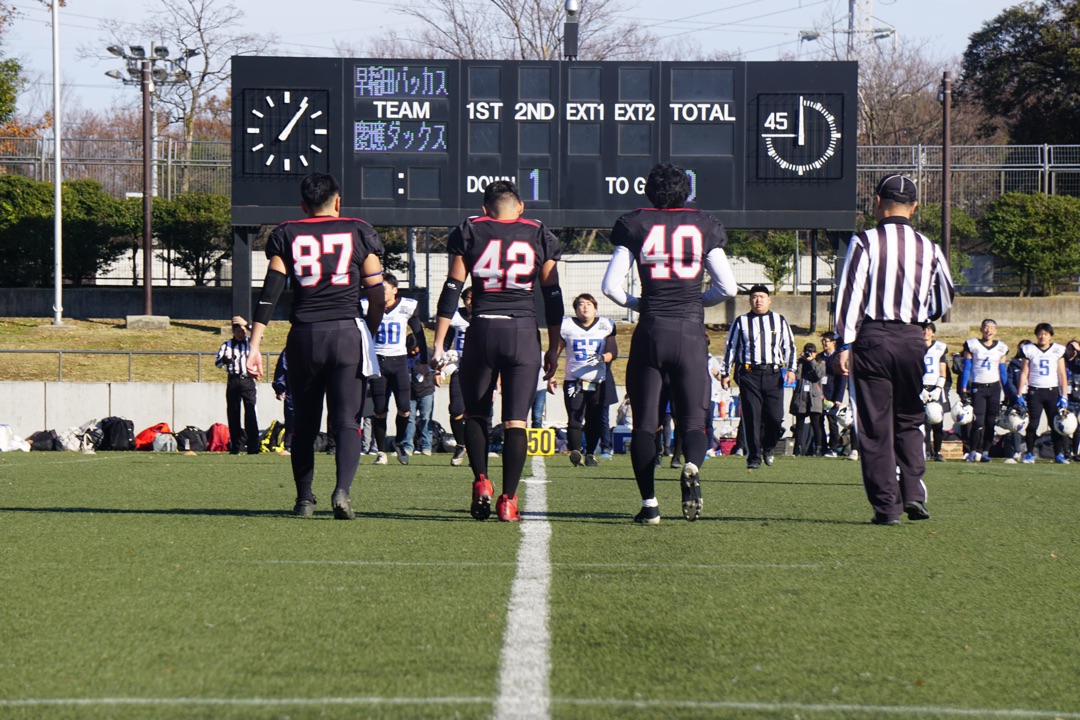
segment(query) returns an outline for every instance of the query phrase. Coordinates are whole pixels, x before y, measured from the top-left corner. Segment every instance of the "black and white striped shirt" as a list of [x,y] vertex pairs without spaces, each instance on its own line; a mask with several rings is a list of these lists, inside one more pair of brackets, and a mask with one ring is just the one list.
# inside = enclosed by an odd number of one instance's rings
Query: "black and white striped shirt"
[[246,368],[249,354],[249,340],[238,341],[234,338],[223,342],[216,356],[215,365],[225,369],[230,376],[235,375],[243,377],[247,376]]
[[913,230],[907,218],[895,216],[883,219],[875,229],[856,233],[851,239],[837,290],[835,330],[844,346],[854,341],[864,319],[913,323],[923,323],[940,318],[951,307],[954,291],[947,260],[942,251],[933,241]]
[[762,314],[748,313],[736,319],[729,330],[720,373],[726,377],[739,366],[748,365],[775,365],[783,369],[795,372],[795,348],[792,330],[784,317],[775,312],[770,311]]

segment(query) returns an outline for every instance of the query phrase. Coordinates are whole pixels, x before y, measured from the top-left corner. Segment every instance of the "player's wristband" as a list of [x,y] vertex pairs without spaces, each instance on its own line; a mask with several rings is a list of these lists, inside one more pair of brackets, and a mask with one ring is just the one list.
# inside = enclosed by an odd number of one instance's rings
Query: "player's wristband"
[[546,325],[549,327],[557,326],[561,324],[564,312],[561,290],[559,285],[541,287],[544,303]]
[[275,307],[286,284],[286,274],[273,270],[268,270],[259,299],[253,314],[253,321],[265,326],[269,324]]
[[448,319],[452,319],[458,306],[460,295],[462,291],[461,283],[456,280],[448,278],[445,283],[440,295],[437,306],[437,316]]
[[851,345],[850,343],[845,343],[839,347],[839,351],[846,351],[850,349]]

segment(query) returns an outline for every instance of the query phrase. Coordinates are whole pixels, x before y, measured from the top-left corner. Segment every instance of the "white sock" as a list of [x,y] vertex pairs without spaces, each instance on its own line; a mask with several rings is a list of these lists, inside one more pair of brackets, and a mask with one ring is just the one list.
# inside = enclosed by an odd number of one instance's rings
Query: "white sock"
[[653,497],[648,499],[642,500],[642,507],[654,508],[658,507],[658,503],[657,498]]

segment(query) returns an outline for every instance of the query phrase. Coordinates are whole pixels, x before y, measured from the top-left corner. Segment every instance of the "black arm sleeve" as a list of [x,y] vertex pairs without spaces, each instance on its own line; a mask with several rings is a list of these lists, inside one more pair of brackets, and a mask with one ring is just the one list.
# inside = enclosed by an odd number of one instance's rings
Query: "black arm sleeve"
[[254,312],[253,321],[265,325],[269,324],[275,307],[286,284],[286,275],[274,270],[268,270],[261,293]]
[[428,349],[422,323],[414,313],[407,322],[409,328],[415,337],[417,345],[419,349],[419,362],[424,363],[428,363]]
[[544,303],[546,325],[550,327],[561,325],[564,313],[561,289],[559,285],[541,286]]
[[437,306],[437,317],[452,319],[454,314],[457,309],[462,288],[462,283],[454,279],[448,278],[445,283],[440,295]]

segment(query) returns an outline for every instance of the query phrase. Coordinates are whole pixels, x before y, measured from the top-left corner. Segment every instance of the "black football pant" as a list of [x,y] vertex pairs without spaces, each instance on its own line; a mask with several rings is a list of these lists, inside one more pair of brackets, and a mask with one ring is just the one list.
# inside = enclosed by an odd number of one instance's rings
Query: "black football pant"
[[928,457],[933,457],[940,454],[944,433],[943,423],[933,424],[925,423],[924,428],[925,452]]
[[295,406],[295,430],[291,452],[291,461],[298,499],[313,499],[312,488],[314,469],[314,442],[320,427],[324,396],[335,443],[336,482],[335,490],[349,491],[359,463],[361,451],[358,417],[364,405],[366,384],[362,372],[362,334],[353,319],[293,325],[287,340],[288,386]]
[[[387,416],[390,397],[392,393],[396,406],[395,447],[403,441],[408,422],[411,403],[411,379],[409,375],[408,360],[406,356],[378,356],[381,377],[371,379],[369,383],[373,403],[374,415],[372,419],[373,436],[379,452],[386,452]],[[362,422],[362,418],[358,418],[358,422]]]
[[919,397],[924,369],[923,360],[926,351],[922,327],[912,324],[877,321],[866,319],[851,349],[853,399],[856,405],[856,420],[862,476],[868,498],[878,519],[899,519],[906,501],[926,501],[926,489],[922,481],[925,470],[925,461],[922,426],[925,421],[925,409]]
[[633,334],[626,372],[626,380],[634,424],[631,445],[632,462],[641,498],[648,499],[655,497],[655,446],[657,429],[660,424],[661,398],[665,377],[668,381],[676,433],[681,433],[686,461],[700,468],[707,450],[705,426],[710,398],[710,382],[707,369],[708,355],[708,342],[703,324],[698,321],[647,316],[642,317]]
[[572,398],[569,394],[569,388],[575,385],[574,381],[566,381],[564,385],[564,402],[567,414],[567,441],[569,450],[581,450],[583,433],[585,439],[584,448],[586,454],[594,454],[601,438],[602,413],[607,412],[607,406],[603,404],[602,392],[598,390],[582,391],[578,388]]
[[[226,399],[227,403],[227,415],[230,434],[230,452],[237,454],[245,450],[250,454],[260,453],[260,441],[256,408],[257,393],[255,381],[252,377],[230,374],[227,379]],[[241,406],[243,410],[243,424],[241,424]],[[246,432],[246,448],[243,444]]]
[[748,371],[742,368],[738,373],[737,380],[739,387],[742,411],[741,424],[744,428],[744,437],[747,461],[761,461],[762,454],[772,454],[780,437],[784,415],[784,403],[783,371],[776,369]]
[[970,387],[972,395],[972,404],[974,415],[971,425],[970,445],[973,452],[988,454],[994,439],[994,431],[1001,405],[1001,385],[999,381],[992,383],[972,383]]
[[1061,453],[1068,454],[1068,438],[1057,433],[1054,427],[1053,421],[1058,411],[1056,404],[1060,395],[1059,388],[1029,388],[1028,393],[1025,399],[1028,407],[1029,420],[1025,436],[1027,452],[1034,454],[1038,429],[1044,414],[1052,436],[1055,454]]

